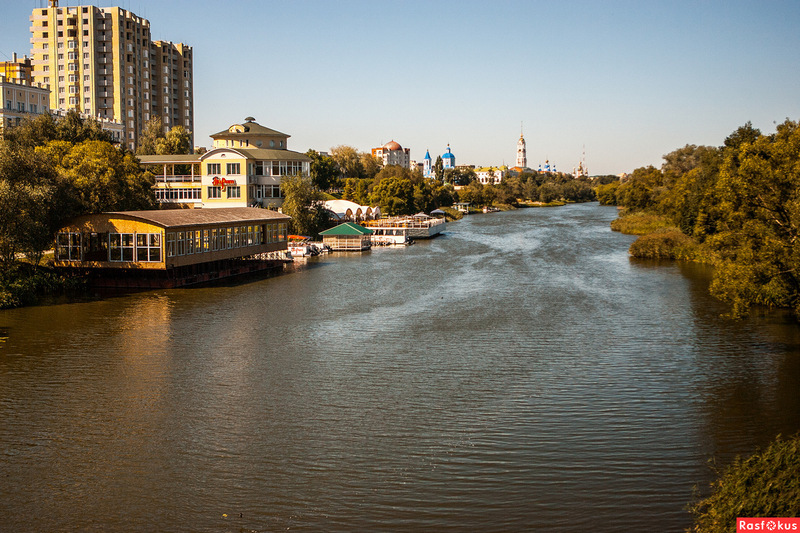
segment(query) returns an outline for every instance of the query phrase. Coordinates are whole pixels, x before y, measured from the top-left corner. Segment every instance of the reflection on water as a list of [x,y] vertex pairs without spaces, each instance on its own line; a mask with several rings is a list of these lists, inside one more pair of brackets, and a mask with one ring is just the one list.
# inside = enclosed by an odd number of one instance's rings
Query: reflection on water
[[797,328],[774,313],[734,322],[719,317],[726,309],[707,295],[707,273],[697,266],[632,262],[625,251],[633,238],[608,231],[616,210],[595,205],[574,205],[556,209],[528,210],[474,217],[449,225],[446,236],[410,247],[320,258],[289,275],[223,287],[141,293],[108,300],[14,310],[0,314],[7,338],[0,346],[0,507],[10,531],[72,530],[271,531],[278,529],[344,531],[362,530],[623,531],[646,527],[673,532],[690,524],[685,509],[695,484],[709,482],[706,460],[714,454],[724,461],[800,428],[800,336]]

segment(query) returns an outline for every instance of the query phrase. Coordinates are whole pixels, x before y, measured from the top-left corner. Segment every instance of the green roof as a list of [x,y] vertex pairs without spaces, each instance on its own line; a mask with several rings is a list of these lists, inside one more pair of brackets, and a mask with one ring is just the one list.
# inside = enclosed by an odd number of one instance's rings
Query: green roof
[[230,127],[227,129],[210,136],[213,138],[235,138],[244,136],[261,135],[272,136],[291,137],[288,135],[261,125],[253,121],[248,121],[242,124],[234,124],[234,125],[242,126],[245,131],[241,133],[231,132],[229,131]]
[[373,234],[373,230],[364,227],[358,224],[350,222],[347,222],[330,229],[320,232],[320,235],[327,236],[346,236],[369,235]]

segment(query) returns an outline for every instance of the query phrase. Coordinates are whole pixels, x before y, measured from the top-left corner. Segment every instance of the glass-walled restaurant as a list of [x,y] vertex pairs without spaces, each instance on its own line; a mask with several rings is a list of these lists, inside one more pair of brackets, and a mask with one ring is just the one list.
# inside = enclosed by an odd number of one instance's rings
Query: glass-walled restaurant
[[137,269],[162,270],[258,255],[287,249],[288,216],[270,210],[254,208],[220,208],[122,212],[83,216],[74,220],[58,232],[55,251],[56,266],[109,269]]

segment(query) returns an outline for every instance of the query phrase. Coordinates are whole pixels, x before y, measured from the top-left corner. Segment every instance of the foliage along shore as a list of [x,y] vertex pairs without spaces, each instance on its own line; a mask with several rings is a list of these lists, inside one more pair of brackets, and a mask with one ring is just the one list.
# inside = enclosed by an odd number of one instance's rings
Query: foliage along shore
[[[94,119],[85,120],[73,111],[60,118],[45,114],[28,119],[6,132],[0,145],[0,309],[34,303],[38,297],[63,293],[80,284],[68,274],[62,274],[52,268],[51,262],[42,262],[44,252],[52,247],[55,233],[66,221],[80,215],[110,211],[123,211],[160,208],[153,195],[154,175],[143,169],[135,155],[123,146],[116,146]],[[315,235],[334,224],[322,202],[336,190],[338,197],[380,207],[386,215],[412,214],[446,208],[460,201],[502,210],[520,207],[561,205],[565,202],[591,201],[595,199],[594,186],[614,178],[606,176],[599,180],[574,179],[568,174],[528,172],[506,177],[499,184],[481,185],[473,169],[445,169],[439,160],[435,167],[436,179],[423,178],[421,171],[391,165],[384,167],[370,153],[360,153],[348,145],[331,148],[331,157],[311,150],[306,154],[312,159],[309,176],[287,176],[282,181],[283,212],[292,217],[292,233]],[[191,152],[189,132],[178,126],[165,133],[159,119],[153,119],[146,125],[136,154],[184,154]],[[453,209],[446,211],[451,220],[463,216]]]
[[600,203],[624,208],[619,218],[612,223],[612,229],[641,236],[631,246],[630,253],[635,257],[655,259],[674,259],[709,263],[715,268],[710,289],[712,295],[731,304],[731,317],[744,317],[752,306],[789,308],[796,318],[800,317],[800,151],[800,125],[787,119],[774,134],[765,135],[747,123],[728,136],[721,147],[687,145],[663,157],[665,161],[660,170],[652,166],[635,169],[626,181],[600,185],[596,191]]

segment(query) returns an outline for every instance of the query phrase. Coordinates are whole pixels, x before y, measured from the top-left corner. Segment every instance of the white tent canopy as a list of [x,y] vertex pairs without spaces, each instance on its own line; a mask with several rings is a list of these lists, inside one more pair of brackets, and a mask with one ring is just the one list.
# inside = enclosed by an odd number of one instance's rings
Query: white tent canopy
[[329,200],[324,202],[325,207],[340,221],[353,221],[357,222],[363,220],[371,220],[380,218],[381,212],[379,207],[363,206],[351,201],[345,200]]

